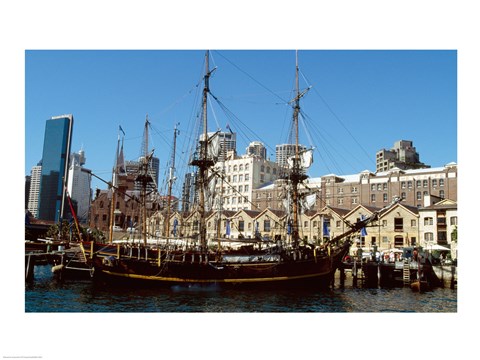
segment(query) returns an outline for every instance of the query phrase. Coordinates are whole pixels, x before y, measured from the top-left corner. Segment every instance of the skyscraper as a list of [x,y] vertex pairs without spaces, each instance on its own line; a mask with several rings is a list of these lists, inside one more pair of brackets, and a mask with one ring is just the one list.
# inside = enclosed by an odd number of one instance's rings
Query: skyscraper
[[41,176],[42,165],[41,160],[36,166],[32,167],[31,172],[31,180],[28,199],[28,209],[36,219],[38,216],[38,206],[40,186]]
[[64,189],[68,179],[68,167],[73,125],[73,116],[70,114],[53,117],[46,121],[42,162],[42,167],[40,188],[38,210],[38,219],[47,220],[58,222],[63,217],[63,213],[65,200],[65,193]]
[[[287,162],[290,157],[295,155],[296,148],[296,144],[282,144],[280,145],[276,145],[276,163],[283,167],[287,167],[288,162]],[[306,150],[305,146],[299,144],[299,152]]]
[[246,154],[249,155],[254,155],[266,160],[267,158],[267,154],[265,146],[261,142],[257,141],[252,141],[249,145],[246,150]]
[[91,181],[91,171],[82,167],[86,162],[84,150],[81,150],[77,153],[70,154],[70,162],[67,189],[76,209],[75,210],[80,223],[87,223],[88,219],[91,196],[91,191],[90,187]]

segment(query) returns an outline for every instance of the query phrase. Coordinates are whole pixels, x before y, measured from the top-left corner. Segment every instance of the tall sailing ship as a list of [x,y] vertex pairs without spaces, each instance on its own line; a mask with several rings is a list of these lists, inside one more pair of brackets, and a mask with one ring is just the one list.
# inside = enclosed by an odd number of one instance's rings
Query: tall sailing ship
[[[207,238],[206,216],[213,208],[211,198],[208,194],[212,179],[218,175],[222,181],[222,172],[214,170],[217,159],[218,142],[207,131],[207,97],[210,91],[209,83],[212,72],[209,67],[209,51],[205,55],[205,74],[203,79],[202,116],[202,133],[190,162],[196,169],[196,187],[198,202],[196,209],[199,215],[198,236],[194,239],[176,239],[175,246],[169,244],[170,232],[167,225],[164,242],[149,243],[144,214],[142,227],[143,243],[137,246],[129,246],[111,243],[103,244],[90,241],[82,241],[82,249],[88,262],[95,270],[95,275],[108,280],[131,281],[139,281],[163,284],[275,284],[314,284],[328,286],[332,281],[335,272],[350,249],[351,244],[350,237],[378,218],[379,211],[353,224],[349,224],[350,228],[347,232],[326,241],[321,245],[317,245],[300,238],[299,221],[303,194],[300,190],[301,184],[307,179],[306,170],[312,162],[312,150],[300,149],[298,135],[298,119],[300,111],[300,100],[306,91],[300,93],[298,77],[298,55],[296,59],[296,97],[292,100],[293,110],[293,127],[295,135],[295,153],[288,161],[289,165],[285,177],[285,184],[287,218],[285,231],[286,235],[282,240],[266,241],[259,238],[237,240],[245,245],[234,249],[223,245],[224,239],[219,238],[209,242]],[[148,160],[152,155],[145,146],[144,161],[140,167],[143,188],[141,199],[144,206],[149,179]],[[170,174],[169,190],[174,176]],[[208,245],[215,242],[216,246]]]

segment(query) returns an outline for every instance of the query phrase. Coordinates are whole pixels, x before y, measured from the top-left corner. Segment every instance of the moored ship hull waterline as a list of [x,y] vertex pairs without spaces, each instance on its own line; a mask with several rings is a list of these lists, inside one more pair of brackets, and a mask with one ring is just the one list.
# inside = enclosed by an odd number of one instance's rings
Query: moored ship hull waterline
[[220,256],[213,252],[206,254],[194,251],[180,252],[171,252],[155,249],[99,244],[83,243],[86,255],[95,271],[95,277],[103,281],[128,285],[136,284],[147,285],[220,285],[224,287],[276,287],[289,286],[330,287],[333,277],[343,258],[349,251],[350,245],[347,241],[341,246],[323,250],[307,247],[294,251],[284,250],[274,254],[266,252],[244,253],[224,253]]

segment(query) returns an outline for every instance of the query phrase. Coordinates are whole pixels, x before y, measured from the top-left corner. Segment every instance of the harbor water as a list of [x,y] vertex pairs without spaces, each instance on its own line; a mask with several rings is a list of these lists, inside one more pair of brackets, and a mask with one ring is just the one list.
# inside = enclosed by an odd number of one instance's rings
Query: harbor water
[[52,274],[50,265],[36,265],[34,271],[34,279],[25,284],[24,310],[16,319],[16,326],[9,328],[8,356],[24,356],[51,359],[75,359],[96,358],[138,359],[179,358],[210,359],[216,354],[229,359],[244,359],[301,358],[369,359],[380,354],[388,354],[388,359],[404,359],[407,353],[422,357],[437,353],[441,347],[442,358],[456,358],[457,346],[474,343],[471,338],[475,332],[464,335],[458,330],[463,328],[457,307],[457,290],[447,286],[420,293],[412,291],[409,287],[376,288],[363,288],[359,283],[355,286],[349,274],[341,288],[339,276],[333,288],[323,290],[265,289],[226,289],[214,286],[126,287],[89,280],[58,280]]
[[350,277],[345,282],[344,287],[340,287],[338,281],[332,289],[318,290],[266,289],[225,289],[215,286],[204,286],[138,287],[130,288],[89,280],[67,280],[60,281],[53,276],[49,265],[35,266],[34,280],[25,285],[25,313],[66,312],[98,313],[107,312],[133,312],[190,313],[194,312],[205,313],[302,313],[306,312],[347,313],[357,312],[384,313],[412,312],[417,313],[457,313],[457,290],[446,287],[440,287],[421,293],[413,292],[409,287],[375,288],[364,288],[360,285],[354,286]]

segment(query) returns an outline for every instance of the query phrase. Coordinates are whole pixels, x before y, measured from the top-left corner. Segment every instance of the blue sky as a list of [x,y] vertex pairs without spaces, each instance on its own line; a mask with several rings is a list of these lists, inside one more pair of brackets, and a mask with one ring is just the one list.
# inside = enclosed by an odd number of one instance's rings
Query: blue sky
[[[331,173],[345,175],[367,170],[375,171],[375,155],[377,150],[391,148],[396,140],[412,140],[423,162],[435,168],[457,160],[457,51],[329,50],[299,50],[300,88],[312,87],[300,102],[304,116],[300,128],[301,143],[316,146],[315,161],[309,175],[319,176]],[[114,51],[50,51],[30,50],[25,52],[25,175],[41,159],[45,121],[52,116],[68,113],[75,115],[72,151],[84,150],[87,158],[86,167],[108,181],[111,176],[119,125],[125,130],[125,158],[132,161],[140,155],[144,119],[147,114],[152,124],[149,140],[161,162],[160,185],[170,157],[174,123],[179,123],[180,134],[177,161],[178,175],[184,174],[194,121],[197,110],[199,84],[204,70],[204,50]],[[224,129],[227,124],[237,133],[237,150],[241,155],[250,141],[259,140],[266,144],[268,153],[274,161],[275,145],[287,142],[292,113],[290,102],[295,83],[295,50],[211,50],[210,67],[216,67],[210,83],[211,91],[229,111],[225,112],[214,100],[209,108],[209,130]],[[93,187],[106,188],[104,184],[95,179]]]

